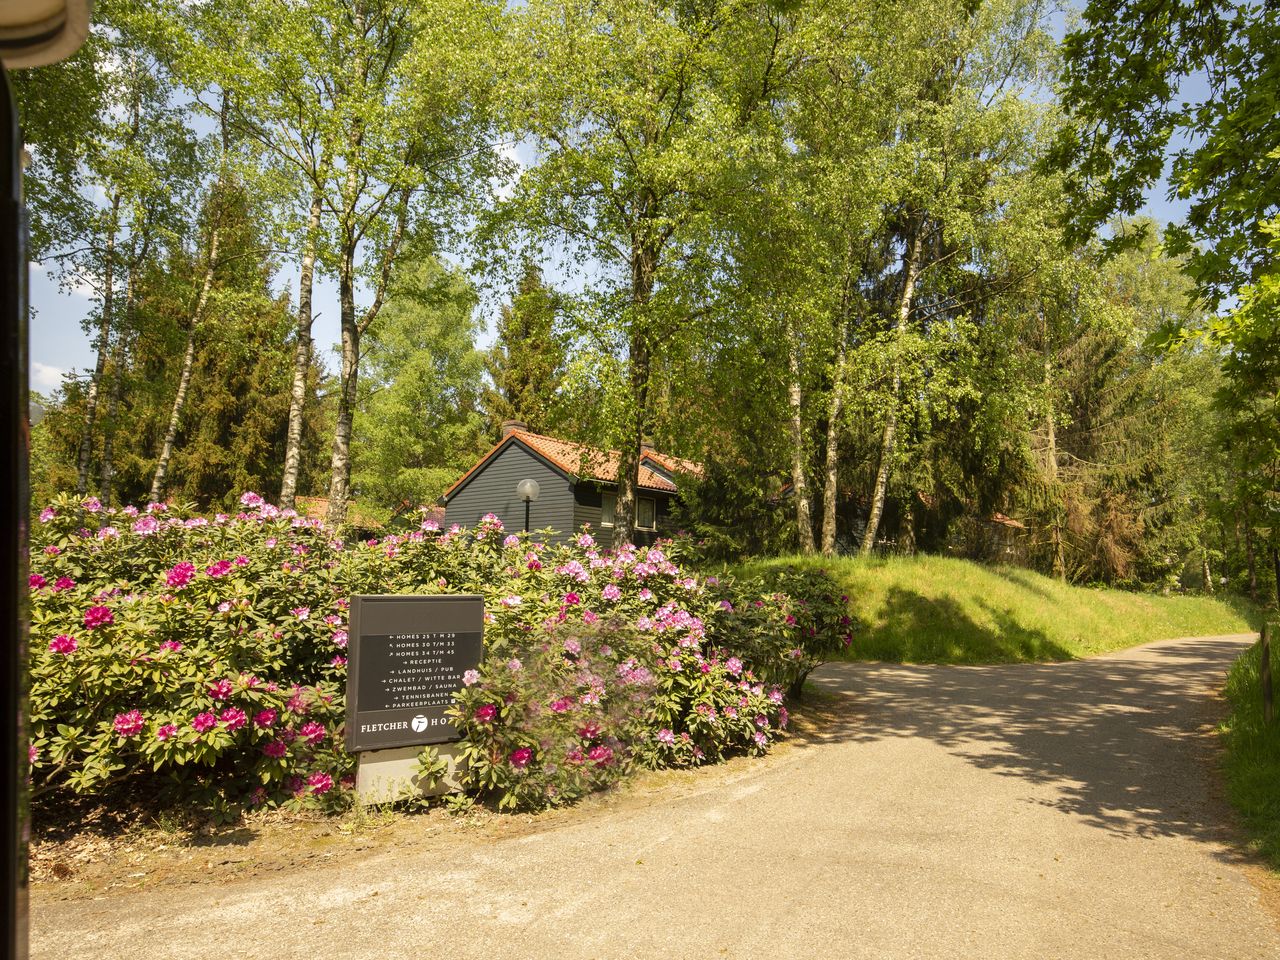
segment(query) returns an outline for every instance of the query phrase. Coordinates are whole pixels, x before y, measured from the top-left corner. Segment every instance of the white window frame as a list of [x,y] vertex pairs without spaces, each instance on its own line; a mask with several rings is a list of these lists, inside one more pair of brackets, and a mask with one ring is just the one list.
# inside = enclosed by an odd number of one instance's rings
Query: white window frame
[[[656,530],[656,499],[649,497],[637,497],[636,516],[636,528],[641,530],[652,531]],[[651,506],[652,514],[652,523],[646,526],[640,522],[641,511],[639,505],[644,502],[648,502]]]

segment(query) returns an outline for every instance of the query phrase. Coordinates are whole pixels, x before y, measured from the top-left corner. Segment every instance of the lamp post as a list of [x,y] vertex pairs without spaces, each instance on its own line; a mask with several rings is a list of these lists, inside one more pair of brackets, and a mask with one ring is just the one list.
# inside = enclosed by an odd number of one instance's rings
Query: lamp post
[[524,502],[525,515],[524,520],[524,533],[529,533],[530,513],[530,503],[538,498],[540,490],[537,481],[530,479],[525,479],[518,482],[516,489],[517,497]]
[[27,260],[25,218],[22,195],[21,136],[7,70],[51,64],[72,55],[84,41],[89,27],[90,0],[11,0],[0,4],[0,450],[6,466],[0,472],[0,502],[4,520],[0,524],[0,694],[0,832],[0,960],[25,960],[27,955],[27,770],[25,660],[28,625],[27,591],[29,426],[32,412],[28,405]]

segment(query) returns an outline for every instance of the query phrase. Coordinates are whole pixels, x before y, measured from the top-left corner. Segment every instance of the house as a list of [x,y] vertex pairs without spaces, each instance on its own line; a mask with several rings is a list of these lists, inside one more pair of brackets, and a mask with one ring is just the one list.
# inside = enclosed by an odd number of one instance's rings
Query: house
[[[530,432],[520,421],[505,421],[502,439],[442,495],[446,523],[473,527],[486,513],[496,514],[510,532],[525,529],[526,505],[515,489],[525,479],[538,483],[538,497],[528,504],[528,530],[551,528],[565,541],[586,524],[599,533],[608,533],[612,529],[621,454]],[[646,445],[641,458],[634,541],[640,544],[651,544],[658,536],[670,532],[671,505],[682,477],[703,472],[700,464],[661,454]]]

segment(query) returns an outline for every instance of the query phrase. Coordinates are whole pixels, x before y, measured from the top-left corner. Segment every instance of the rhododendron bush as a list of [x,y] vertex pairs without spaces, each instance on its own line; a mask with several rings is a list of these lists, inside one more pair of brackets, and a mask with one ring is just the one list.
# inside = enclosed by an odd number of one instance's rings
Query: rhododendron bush
[[44,510],[33,532],[30,749],[34,789],[94,793],[131,776],[152,776],[182,796],[229,810],[244,802],[340,804],[355,763],[342,749],[348,598],[357,593],[480,593],[486,600],[486,660],[469,674],[452,710],[464,738],[463,786],[508,808],[564,802],[610,782],[634,766],[687,765],[767,748],[787,722],[783,692],[851,637],[844,605],[820,574],[782,574],[773,582],[730,583],[680,569],[678,543],[603,551],[587,533],[560,547],[506,532],[489,516],[473,530],[439,529],[432,520],[383,538],[346,545],[320,524],[246,494],[240,514],[205,517],[173,504],[105,511],[97,501],[61,498]]

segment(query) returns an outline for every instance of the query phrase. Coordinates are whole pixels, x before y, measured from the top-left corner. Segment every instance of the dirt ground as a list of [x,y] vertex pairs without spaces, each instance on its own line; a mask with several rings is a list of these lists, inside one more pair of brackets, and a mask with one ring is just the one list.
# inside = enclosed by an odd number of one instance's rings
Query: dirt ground
[[345,957],[804,957],[1267,958],[1280,957],[1277,883],[1240,850],[1216,771],[1215,691],[1246,638],[1169,640],[1087,662],[991,667],[917,667],[876,664],[832,664],[813,678],[822,694],[799,735],[762,760],[744,759],[704,770],[649,774],[573,808],[531,816],[370,813],[346,819],[267,818],[207,837],[160,825],[136,827],[113,842],[66,841],[37,848],[32,903],[32,957],[118,957],[145,951],[149,960],[222,956]]

